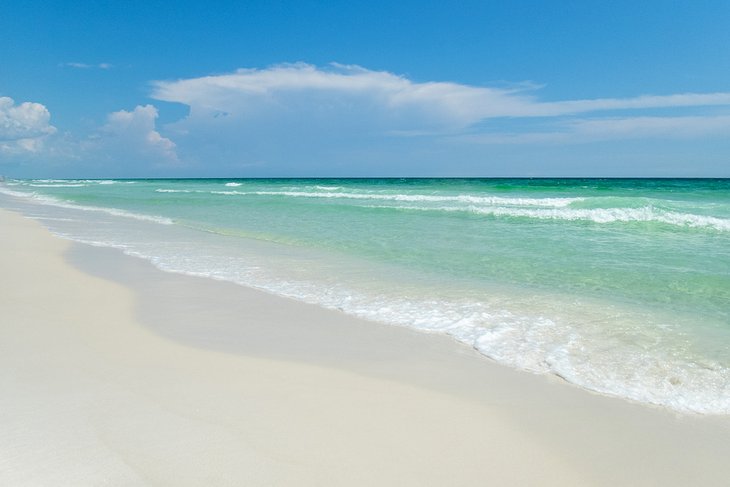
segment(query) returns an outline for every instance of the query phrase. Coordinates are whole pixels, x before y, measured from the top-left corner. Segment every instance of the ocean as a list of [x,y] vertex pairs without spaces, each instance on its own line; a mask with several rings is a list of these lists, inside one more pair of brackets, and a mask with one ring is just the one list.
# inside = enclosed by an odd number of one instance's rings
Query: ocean
[[148,260],[164,270],[230,281],[380,322],[450,335],[499,363],[537,373],[555,374],[572,384],[597,392],[690,413],[730,414],[730,180],[688,179],[299,179],[7,180],[0,184],[0,205],[40,221],[57,235],[88,244],[113,247]]

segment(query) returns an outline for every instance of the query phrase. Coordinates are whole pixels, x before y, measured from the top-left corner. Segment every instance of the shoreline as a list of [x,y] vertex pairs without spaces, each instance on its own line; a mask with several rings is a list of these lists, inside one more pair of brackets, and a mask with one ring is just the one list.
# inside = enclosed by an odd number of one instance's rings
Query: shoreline
[[[453,222],[449,214],[434,216],[446,228],[463,222],[465,234],[429,229],[429,222],[397,218],[411,237],[401,235],[388,217],[382,222],[385,230],[374,236],[345,234],[362,232],[364,220],[322,221],[318,206],[308,204],[308,196],[339,198],[340,186],[314,186],[292,194],[294,201],[279,205],[286,188],[263,188],[264,199],[234,196],[206,183],[142,183],[135,189],[115,181],[73,181],[69,184],[53,180],[23,183],[34,190],[0,199],[0,204],[39,219],[53,233],[82,243],[122,249],[124,253],[145,259],[164,271],[224,280],[371,320],[415,329],[421,332],[447,334],[508,367],[556,376],[582,388],[598,393],[691,414],[729,414],[727,356],[715,343],[730,340],[730,330],[725,326],[722,275],[713,280],[716,270],[707,267],[723,244],[704,234],[678,254],[670,236],[664,253],[656,251],[664,237],[642,251],[643,243],[655,241],[637,228],[610,228],[618,240],[613,251],[600,223],[575,240],[543,232],[547,228],[559,229],[561,225],[533,225],[528,222],[466,220]],[[574,198],[557,198],[545,193],[536,199],[508,198],[509,203],[553,206],[590,198],[581,188]],[[698,272],[687,280],[665,264],[680,261]],[[292,215],[303,216],[311,217],[303,232],[289,230]],[[396,197],[433,198],[422,191],[399,188]],[[248,211],[232,214],[220,221],[217,204]],[[576,260],[563,263],[562,248],[587,249],[575,252]],[[423,248],[412,238],[422,232],[435,238]],[[492,239],[490,234],[503,235],[494,248],[474,244]],[[373,187],[354,189],[360,197],[370,198]],[[217,222],[210,227],[200,219],[201,211]],[[454,242],[464,239],[471,242],[463,252]],[[361,249],[346,250],[352,242],[365,242]],[[532,250],[517,242],[542,242]],[[471,198],[469,188],[460,188],[459,197]],[[61,189],[36,192],[37,187],[55,187],[56,182]],[[308,239],[304,234],[322,234],[322,241]],[[580,233],[584,226],[562,222]],[[345,229],[338,238],[328,228]],[[96,202],[90,206],[77,204],[88,198]],[[479,201],[491,192],[476,191]],[[694,291],[681,289],[691,281]],[[126,205],[113,198],[130,199]],[[665,271],[654,274],[654,265]],[[303,206],[295,201],[305,195]],[[431,250],[441,247],[440,257]],[[463,265],[474,258],[469,270]],[[387,249],[381,256],[375,248]],[[495,202],[487,196],[487,207]]]
[[243,482],[253,485],[477,485],[485,482],[503,485],[722,485],[730,473],[730,418],[683,415],[588,392],[553,378],[507,369],[449,338],[371,322],[230,283],[164,272],[149,263],[108,248],[97,248],[56,238],[38,223],[1,209],[3,280],[3,390],[4,430],[12,432],[1,444],[0,480],[7,485],[97,483],[212,485]]

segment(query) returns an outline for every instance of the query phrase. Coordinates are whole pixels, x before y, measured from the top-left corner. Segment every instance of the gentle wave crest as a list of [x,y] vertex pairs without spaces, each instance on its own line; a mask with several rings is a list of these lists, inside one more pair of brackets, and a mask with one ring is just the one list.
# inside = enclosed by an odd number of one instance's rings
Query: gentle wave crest
[[16,180],[15,184],[34,187],[47,187],[51,188],[56,187],[84,187],[92,185],[103,185],[126,184],[135,184],[136,181],[99,180],[89,179],[71,180],[57,179],[37,179],[28,181],[22,180]]
[[554,209],[545,208],[539,209],[496,207],[485,207],[472,205],[463,207],[447,206],[432,207],[404,206],[370,205],[369,208],[379,208],[397,210],[434,212],[432,211],[453,212],[464,212],[488,216],[526,218],[542,220],[582,221],[604,224],[618,222],[629,223],[660,223],[682,227],[705,228],[723,232],[730,232],[730,220],[717,217],[682,213],[658,209],[652,207],[634,208],[570,209],[572,208]]
[[50,183],[45,183],[41,184],[29,184],[26,186],[37,187],[46,187],[50,188],[59,187],[84,187],[89,185],[87,184],[82,183],[74,184],[68,184],[58,183],[54,184]]
[[565,207],[576,201],[582,200],[582,198],[509,198],[493,196],[452,195],[392,194],[355,193],[333,192],[276,191],[211,191],[210,194],[233,195],[284,196],[298,198],[315,198],[338,199],[369,200],[399,201],[408,202],[453,202],[496,205],[500,204],[518,206]]
[[710,228],[720,231],[730,231],[730,220],[715,217],[674,212],[658,209],[651,207],[637,208],[561,209],[557,210],[549,209],[518,209],[470,207],[469,211],[481,214],[500,216],[526,217],[545,220],[567,220],[571,221],[580,220],[598,223],[631,222],[655,222],[678,226],[683,226],[703,228]]

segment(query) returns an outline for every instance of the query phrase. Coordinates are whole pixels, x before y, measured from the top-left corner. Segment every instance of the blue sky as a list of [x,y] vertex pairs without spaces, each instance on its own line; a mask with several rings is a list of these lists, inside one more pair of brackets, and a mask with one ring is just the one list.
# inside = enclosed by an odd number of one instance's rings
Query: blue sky
[[0,173],[16,177],[345,176],[730,176],[730,1],[570,2],[521,1],[441,2],[311,2],[307,1],[227,2],[45,2],[31,1],[5,3],[0,21]]

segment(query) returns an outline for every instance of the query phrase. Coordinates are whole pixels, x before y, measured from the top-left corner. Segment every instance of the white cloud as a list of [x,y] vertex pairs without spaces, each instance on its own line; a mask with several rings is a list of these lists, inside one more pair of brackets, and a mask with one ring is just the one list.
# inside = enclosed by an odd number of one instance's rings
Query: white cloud
[[37,152],[42,148],[44,139],[48,136],[56,132],[56,128],[50,125],[50,113],[44,105],[37,103],[25,102],[15,106],[14,100],[8,97],[0,97],[0,151],[7,153],[30,153]]
[[68,133],[56,134],[56,128],[50,125],[50,114],[43,105],[36,103],[14,104],[12,99],[0,97],[0,155],[4,156],[0,161],[4,165],[20,165],[30,167],[38,162],[59,171],[63,168],[75,167],[90,174],[101,174],[112,171],[122,174],[143,174],[145,170],[170,168],[178,165],[179,161],[174,142],[160,134],[156,128],[157,110],[153,105],[138,106],[130,111],[122,110],[110,113],[104,124],[88,136],[80,137]]
[[80,69],[91,69],[93,68],[106,70],[110,69],[114,67],[111,63],[104,62],[96,64],[83,63],[79,62],[66,62],[68,63],[63,63],[59,66],[66,67],[70,67]]
[[238,117],[257,116],[275,111],[287,116],[297,111],[314,118],[339,115],[344,111],[355,117],[377,118],[379,123],[391,130],[458,129],[476,122],[485,117],[506,116],[525,111],[532,102],[521,91],[471,86],[446,82],[415,83],[404,77],[386,72],[371,71],[357,66],[332,65],[330,69],[320,69],[311,65],[300,63],[276,66],[266,69],[242,69],[230,74],[155,83],[153,97],[160,100],[183,103],[191,107],[191,118],[224,112]]
[[44,105],[37,103],[25,102],[15,106],[13,99],[6,97],[0,97],[0,140],[5,141],[39,137],[54,133],[56,129],[50,125],[50,113]]
[[93,146],[117,155],[135,156],[158,163],[177,162],[176,145],[169,139],[164,137],[156,130],[155,123],[158,116],[158,110],[152,105],[136,106],[132,111],[119,110],[108,115],[107,122],[100,130],[99,134],[93,141]]
[[485,162],[493,154],[514,148],[498,148],[510,143],[528,146],[564,145],[592,141],[678,136],[685,138],[725,135],[725,115],[729,115],[730,93],[696,93],[550,101],[540,99],[540,87],[530,83],[513,86],[489,87],[437,81],[418,82],[392,73],[336,64],[323,68],[301,63],[278,65],[263,69],[240,69],[232,73],[152,83],[152,98],[188,105],[189,114],[164,128],[177,142],[182,159],[198,167],[216,167],[221,173],[264,160],[265,166],[257,175],[330,174],[398,173],[397,167],[446,164],[451,158]]
[[631,98],[615,99],[609,98],[585,100],[571,100],[558,102],[540,103],[536,111],[537,115],[552,116],[575,114],[595,111],[618,110],[629,110],[659,108],[674,108],[708,106],[717,106],[730,105],[730,93],[708,93],[707,94],[687,93],[661,96],[651,95],[644,95]]
[[182,103],[191,106],[191,118],[204,118],[223,114],[238,117],[264,116],[277,112],[283,115],[305,111],[311,119],[348,110],[354,116],[375,117],[383,130],[401,132],[458,131],[484,120],[502,117],[552,117],[611,110],[730,105],[730,93],[695,94],[691,93],[662,96],[646,95],[629,98],[611,98],[541,102],[523,87],[512,89],[483,87],[447,82],[415,82],[392,73],[368,70],[357,66],[333,65],[326,70],[307,64],[299,63],[271,67],[266,69],[241,69],[233,73],[172,81],[155,82],[152,96],[159,100]]
[[[122,176],[199,174],[212,175],[248,174],[262,176],[408,174],[454,174],[467,167],[475,174],[485,173],[480,165],[511,159],[527,167],[525,160],[540,160],[544,152],[559,151],[565,145],[605,140],[667,138],[688,140],[709,137],[730,141],[730,93],[697,93],[551,101],[540,99],[540,86],[525,84],[509,87],[486,87],[447,82],[419,82],[392,73],[336,64],[323,68],[301,63],[274,66],[266,69],[242,69],[232,73],[152,83],[152,98],[189,105],[189,113],[183,119],[158,129],[158,108],[146,105],[111,113],[91,135],[66,133],[50,137],[55,131],[45,106],[35,103],[14,104],[10,98],[0,98],[0,149],[6,160],[55,161],[88,174]],[[105,69],[112,66],[68,63],[68,67]],[[697,148],[698,141],[684,142]]]

